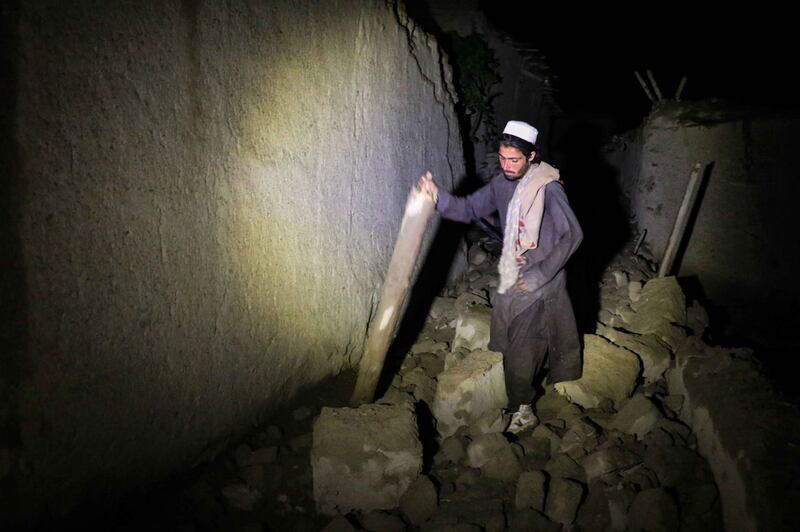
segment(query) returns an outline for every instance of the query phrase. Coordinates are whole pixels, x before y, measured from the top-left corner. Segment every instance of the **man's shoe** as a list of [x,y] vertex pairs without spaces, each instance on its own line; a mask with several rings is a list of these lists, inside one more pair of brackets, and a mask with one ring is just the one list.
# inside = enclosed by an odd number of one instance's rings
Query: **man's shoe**
[[505,431],[513,434],[517,434],[526,430],[533,428],[538,424],[538,420],[534,413],[533,413],[531,405],[520,405],[518,412],[513,413],[508,427]]

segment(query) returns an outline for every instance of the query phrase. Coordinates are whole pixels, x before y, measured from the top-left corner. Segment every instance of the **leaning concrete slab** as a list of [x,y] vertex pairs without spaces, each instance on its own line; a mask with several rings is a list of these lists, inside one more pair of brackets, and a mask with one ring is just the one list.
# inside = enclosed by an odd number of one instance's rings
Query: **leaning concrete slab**
[[318,511],[324,514],[346,513],[355,510],[365,511],[396,508],[408,487],[417,477],[422,468],[422,447],[418,439],[416,417],[409,401],[396,405],[370,404],[355,408],[323,408],[314,425],[311,455],[314,497]]

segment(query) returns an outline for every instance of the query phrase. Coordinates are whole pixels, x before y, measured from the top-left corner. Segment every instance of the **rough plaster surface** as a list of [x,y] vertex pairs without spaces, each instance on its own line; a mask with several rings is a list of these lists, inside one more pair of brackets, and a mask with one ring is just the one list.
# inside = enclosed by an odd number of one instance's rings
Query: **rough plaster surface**
[[800,452],[796,443],[800,440],[800,412],[796,406],[782,400],[770,382],[759,370],[755,361],[747,351],[707,346],[695,337],[689,337],[676,353],[676,367],[667,373],[670,393],[683,395],[685,399],[680,415],[692,428],[697,437],[698,449],[708,461],[720,491],[726,530],[796,530],[800,524],[800,492],[797,488],[797,479],[800,474]]
[[57,501],[66,510],[86,492],[130,486],[212,455],[226,436],[245,428],[303,387],[356,362],[402,215],[407,192],[421,172],[430,169],[440,185],[450,188],[464,168],[446,65],[434,40],[418,29],[393,2],[276,2],[236,0],[226,3],[180,2],[92,4],[39,1],[24,3],[19,12],[15,133],[19,152],[19,239],[24,267],[19,286],[29,342],[20,353],[22,371],[6,404],[22,405],[2,421],[18,428],[17,438],[6,439],[20,512],[33,511]]

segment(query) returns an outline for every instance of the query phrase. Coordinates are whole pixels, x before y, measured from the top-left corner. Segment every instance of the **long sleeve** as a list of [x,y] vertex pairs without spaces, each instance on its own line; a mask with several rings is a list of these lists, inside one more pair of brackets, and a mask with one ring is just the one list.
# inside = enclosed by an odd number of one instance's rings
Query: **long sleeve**
[[443,218],[464,223],[468,223],[489,215],[498,209],[493,184],[489,183],[468,196],[462,197],[458,197],[454,196],[445,190],[440,188],[437,206],[437,210]]
[[565,192],[560,184],[554,183],[546,187],[545,206],[545,211],[540,240],[540,245],[537,249],[526,252],[527,262],[519,274],[531,291],[536,291],[551,281],[563,268],[568,260],[579,246],[583,238],[583,232],[568,202]]

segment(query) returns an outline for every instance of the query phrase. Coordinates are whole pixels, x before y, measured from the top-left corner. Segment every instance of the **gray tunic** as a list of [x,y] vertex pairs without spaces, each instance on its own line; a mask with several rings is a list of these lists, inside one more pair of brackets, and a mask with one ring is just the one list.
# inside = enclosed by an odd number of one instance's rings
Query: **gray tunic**
[[[545,356],[549,350],[548,382],[552,383],[580,378],[581,372],[580,346],[571,303],[566,290],[566,276],[563,268],[582,240],[583,234],[560,183],[552,182],[545,186],[545,205],[538,247],[523,254],[526,260],[520,269],[520,276],[529,288],[530,292],[524,292],[514,286],[504,294],[494,294],[493,305],[490,348],[503,353],[506,359],[506,373],[511,373],[509,366],[519,367],[523,375],[517,375],[517,379],[528,380],[528,373],[538,374],[545,362]],[[519,180],[508,180],[501,171],[489,183],[469,196],[458,198],[440,188],[437,209],[444,218],[469,223],[497,211],[504,231],[508,206]],[[509,389],[510,405],[518,400],[512,396],[526,395],[519,400],[523,403],[528,395]]]

